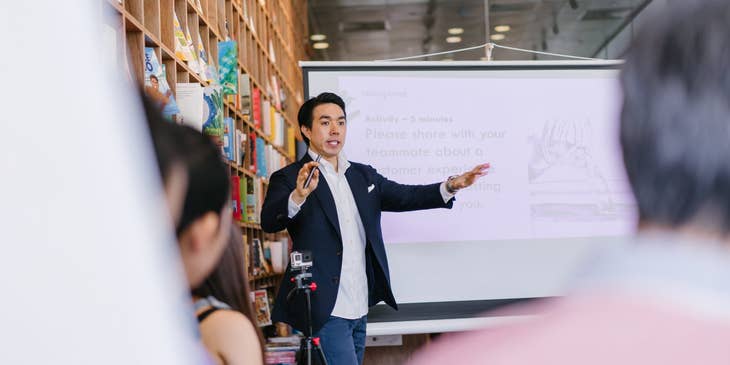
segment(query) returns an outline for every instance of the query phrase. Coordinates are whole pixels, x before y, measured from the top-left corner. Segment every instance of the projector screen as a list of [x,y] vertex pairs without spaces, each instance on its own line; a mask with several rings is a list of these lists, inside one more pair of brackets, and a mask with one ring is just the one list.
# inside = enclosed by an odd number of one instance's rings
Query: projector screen
[[383,213],[382,224],[394,294],[403,309],[396,313],[378,306],[371,311],[370,321],[445,318],[476,314],[497,304],[520,299],[561,295],[565,284],[589,254],[634,232],[636,208],[624,174],[617,135],[621,96],[618,83],[618,64],[614,62],[466,63],[462,62],[358,63],[304,62],[303,66],[306,98],[328,91],[339,94],[345,100],[348,123],[344,152],[349,160],[371,165],[383,175],[402,184],[423,184],[444,181],[448,176],[460,174],[485,161],[491,164],[489,174],[457,195],[453,208],[401,213]]

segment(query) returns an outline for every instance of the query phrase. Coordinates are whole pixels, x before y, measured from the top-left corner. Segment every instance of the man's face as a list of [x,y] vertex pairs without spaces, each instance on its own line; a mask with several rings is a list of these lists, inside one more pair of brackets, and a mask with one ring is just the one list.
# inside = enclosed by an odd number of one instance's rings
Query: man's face
[[346,124],[345,113],[338,105],[331,103],[317,105],[313,111],[313,115],[312,128],[310,129],[305,126],[301,128],[302,132],[310,141],[310,148],[324,158],[328,159],[336,157],[343,148],[346,136]]
[[157,79],[155,78],[150,78],[150,83],[151,85],[155,90],[159,89],[159,83]]

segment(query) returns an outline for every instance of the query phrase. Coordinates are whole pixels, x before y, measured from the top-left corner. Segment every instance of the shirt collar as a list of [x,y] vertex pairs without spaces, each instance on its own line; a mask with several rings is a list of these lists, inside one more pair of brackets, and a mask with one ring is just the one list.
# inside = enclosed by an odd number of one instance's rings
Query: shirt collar
[[[347,159],[344,152],[342,150],[338,156],[338,174],[344,175],[345,171],[350,167],[351,163]],[[319,160],[320,168],[326,170],[323,172],[327,172],[333,174],[335,173],[334,166],[328,161],[324,159]],[[318,154],[309,148],[307,152],[313,161],[317,158]]]

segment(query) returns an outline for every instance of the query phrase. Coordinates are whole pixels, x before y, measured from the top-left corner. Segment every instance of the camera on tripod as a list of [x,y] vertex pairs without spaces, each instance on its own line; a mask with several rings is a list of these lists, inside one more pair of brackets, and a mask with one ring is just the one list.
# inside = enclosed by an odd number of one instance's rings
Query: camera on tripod
[[320,346],[319,338],[313,338],[311,311],[311,295],[317,288],[317,284],[312,281],[313,274],[307,271],[313,264],[313,259],[311,251],[302,250],[304,251],[293,251],[290,255],[290,261],[291,271],[296,271],[290,279],[294,286],[287,295],[287,301],[291,301],[296,295],[300,293],[305,296],[306,309],[305,326],[303,330],[304,337],[301,339],[300,348],[297,360],[297,364],[310,365],[317,364],[324,365],[328,365]]
[[291,252],[290,257],[291,266],[292,270],[305,271],[313,265],[312,255],[310,251],[303,250],[302,252],[296,251]]

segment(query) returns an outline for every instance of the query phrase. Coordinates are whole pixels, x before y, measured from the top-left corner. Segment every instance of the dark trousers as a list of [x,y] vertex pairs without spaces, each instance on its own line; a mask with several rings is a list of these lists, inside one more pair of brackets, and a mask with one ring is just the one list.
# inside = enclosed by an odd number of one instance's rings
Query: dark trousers
[[330,316],[326,323],[314,336],[320,338],[322,350],[329,365],[362,365],[364,356],[366,332],[367,316],[362,317],[354,320]]

